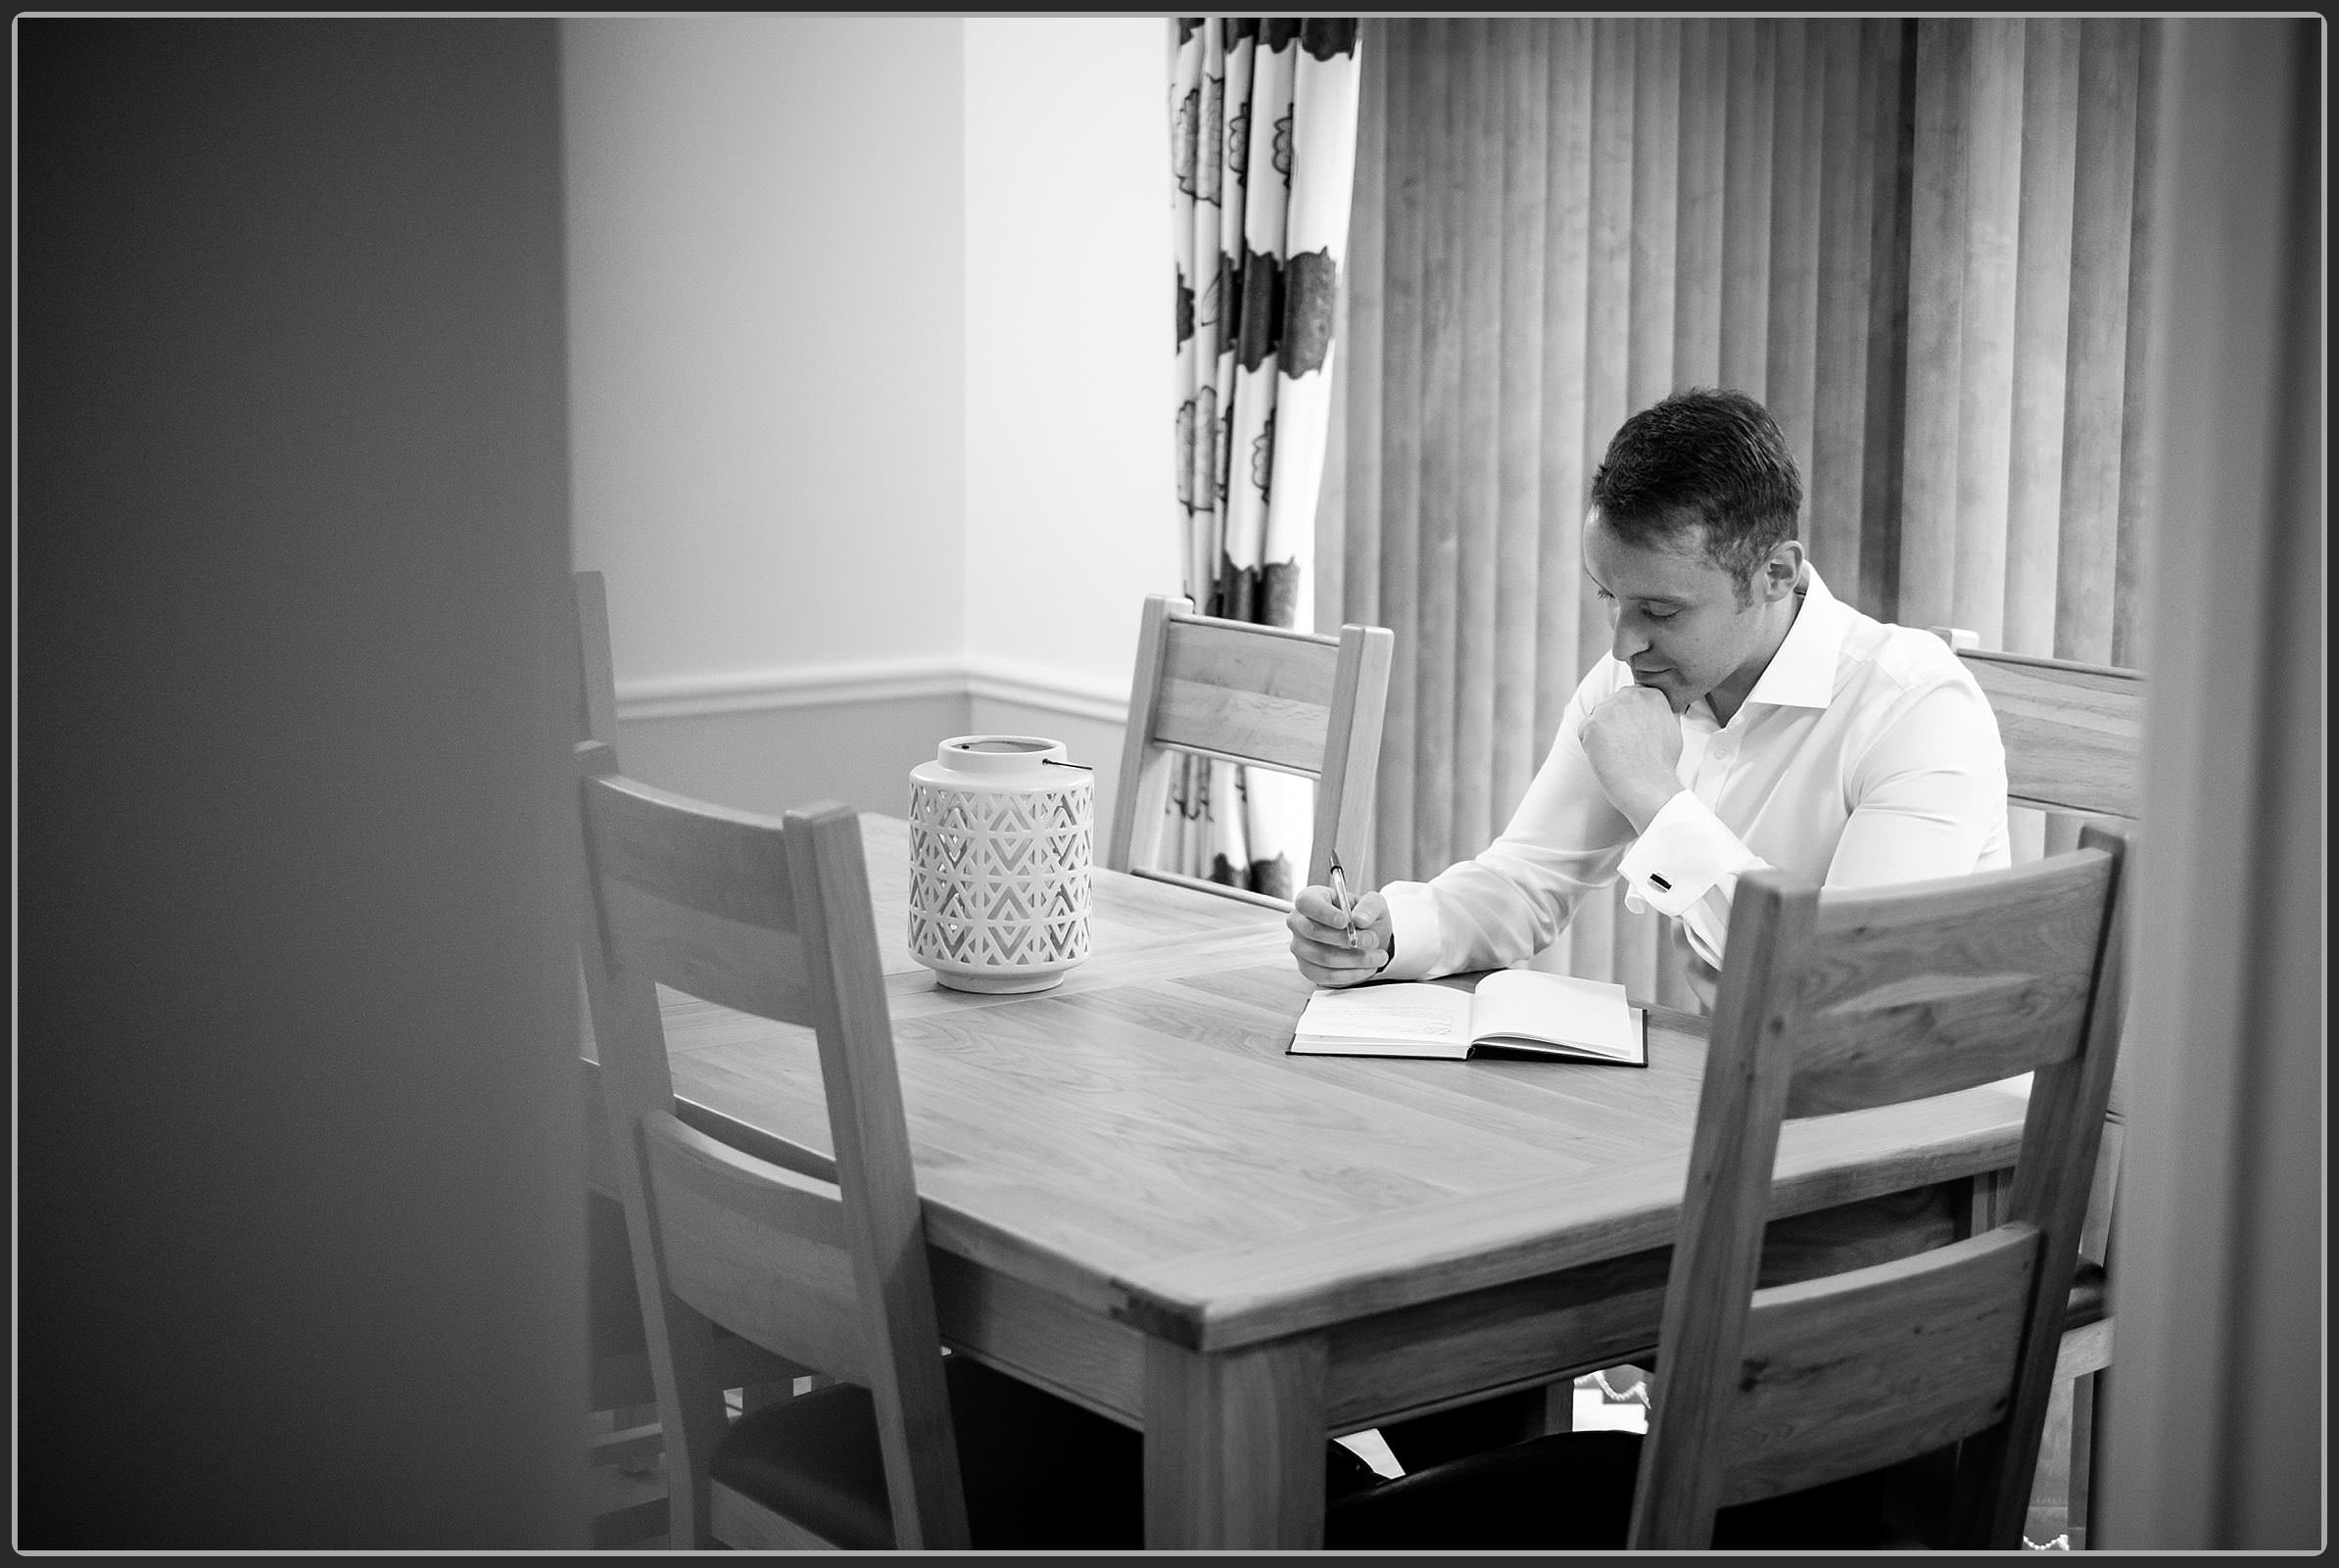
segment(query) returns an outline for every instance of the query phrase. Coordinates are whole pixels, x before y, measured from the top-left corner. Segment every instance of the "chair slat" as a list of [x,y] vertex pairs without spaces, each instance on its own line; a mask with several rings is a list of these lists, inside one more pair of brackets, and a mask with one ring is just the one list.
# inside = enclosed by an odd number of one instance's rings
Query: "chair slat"
[[[720,1325],[787,1358],[871,1387],[895,1537],[905,1549],[961,1549],[969,1540],[963,1488],[940,1358],[924,1232],[901,1102],[858,821],[848,808],[827,801],[776,820],[689,800],[617,776],[611,746],[588,740],[575,748],[594,927],[585,962],[616,1183],[624,1203],[669,1455],[673,1542],[692,1548],[710,1543],[710,1459],[726,1434],[713,1334]],[[835,1153],[835,1186],[746,1154],[678,1119],[653,979],[738,1010],[813,1026]]]
[[755,814],[704,805],[620,776],[592,780],[586,790],[597,875],[607,879],[635,886],[662,900],[749,926],[780,931],[795,931],[798,922],[779,821]]
[[864,1382],[869,1374],[841,1199],[835,1187],[757,1161],[692,1129],[668,1113],[653,1113],[642,1123],[662,1257],[673,1293],[710,1318],[781,1354],[843,1379]]
[[1988,695],[2006,751],[2010,801],[2040,808],[2131,818],[2139,816],[2139,777],[2135,762],[2140,744],[2144,683],[2133,672],[1963,649],[1961,659]]
[[1328,707],[1336,679],[1337,638],[1203,617],[1173,620],[1170,625],[1165,673],[1170,681],[1260,694],[1310,707]]
[[1935,1251],[1824,1278],[1756,1292],[1748,1313],[1740,1380],[1727,1414],[1722,1501],[1726,1506],[1871,1470],[1939,1449],[2003,1418],[2011,1397],[2028,1290],[2039,1252],[2039,1232],[2028,1224],[2011,1224]]
[[612,933],[626,961],[653,980],[725,1007],[783,1022],[804,1024],[811,1022],[811,994],[802,977],[805,972],[804,945],[798,935],[734,921],[667,901],[636,885],[621,882],[607,885],[603,904],[611,921],[623,923],[623,934]]
[[1291,901],[1176,873],[1144,867],[1132,867],[1130,875],[1148,879],[1185,887],[1222,897],[1287,912],[1292,908]]
[[2051,871],[2042,864],[1820,899],[1811,957],[1796,993],[1795,1072],[1786,1109],[1790,1117],[1853,1110],[1945,1093],[2037,1069],[2074,1055],[2086,1021],[2109,858],[2095,850],[2060,858]]
[[[1167,739],[1157,735],[1154,745],[1168,749],[1166,754],[1197,757],[1274,772],[1314,782],[1320,780],[1321,775],[1312,761],[1295,761],[1287,757],[1270,759],[1237,749]],[[1196,720],[1189,728],[1217,727],[1213,732],[1224,735],[1221,719]],[[1206,693],[1209,701],[1215,702],[1225,693]],[[1266,699],[1245,698],[1246,703],[1260,703]],[[1262,716],[1256,711],[1246,717],[1255,721]],[[1168,701],[1170,693],[1165,689],[1163,700]],[[1228,736],[1230,743],[1240,738]]]
[[[2006,1550],[2019,1544],[2096,1149],[2120,1046],[2123,834],[2091,824],[2078,850],[2022,867],[1928,883],[1831,892],[1773,869],[1746,874],[1738,886],[1659,1341],[1663,1367],[1634,1497],[1629,1543],[1641,1550],[1709,1547],[1716,1506],[1807,1488],[1960,1444],[1946,1544]],[[1922,1098],[2037,1063],[2006,1220],[1982,1236],[1830,1278],[1756,1291],[1756,1248],[1769,1203],[1780,1117]],[[2010,1043],[2035,1031],[2052,1037],[2042,1046]]]
[[1153,737],[1165,745],[1214,749],[1311,774],[1321,770],[1338,660],[1336,640],[1279,641],[1273,659],[1264,658],[1257,635],[1194,622],[1172,622]]
[[1194,615],[1191,600],[1154,594],[1146,601],[1139,637],[1118,795],[1100,860],[1113,871],[1134,871],[1158,861],[1169,791],[1180,756],[1204,757],[1309,778],[1316,784],[1307,883],[1322,884],[1336,847],[1353,880],[1369,884],[1372,795],[1394,641],[1388,629],[1346,625],[1337,638]]

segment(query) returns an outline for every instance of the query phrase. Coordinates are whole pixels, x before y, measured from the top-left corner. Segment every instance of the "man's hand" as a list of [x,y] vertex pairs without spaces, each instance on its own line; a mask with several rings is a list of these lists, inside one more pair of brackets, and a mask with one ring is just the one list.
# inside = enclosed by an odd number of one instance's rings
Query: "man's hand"
[[1682,787],[1676,773],[1682,746],[1679,719],[1662,691],[1638,685],[1625,687],[1601,701],[1586,721],[1579,739],[1607,797],[1638,831],[1645,831],[1655,814]]
[[1293,934],[1291,948],[1303,974],[1320,987],[1344,987],[1374,977],[1393,956],[1393,927],[1385,897],[1373,890],[1357,898],[1351,922],[1345,924],[1329,887],[1310,886],[1300,890],[1286,924]]

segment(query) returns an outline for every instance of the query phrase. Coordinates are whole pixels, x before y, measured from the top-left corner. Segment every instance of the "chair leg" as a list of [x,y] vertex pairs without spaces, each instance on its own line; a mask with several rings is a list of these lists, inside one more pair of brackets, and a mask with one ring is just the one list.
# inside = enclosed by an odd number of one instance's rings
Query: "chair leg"
[[2025,1539],[2044,1547],[2064,1539],[2068,1544],[2073,1497],[2079,1467],[2073,1444],[2075,1395],[2077,1378],[2056,1385],[2050,1394],[2024,1529]]
[[2096,1447],[2093,1436],[2101,1373],[2091,1373],[2074,1379],[2070,1475],[2069,1534],[2073,1549],[2086,1549],[2090,1533],[2090,1506],[2096,1479]]

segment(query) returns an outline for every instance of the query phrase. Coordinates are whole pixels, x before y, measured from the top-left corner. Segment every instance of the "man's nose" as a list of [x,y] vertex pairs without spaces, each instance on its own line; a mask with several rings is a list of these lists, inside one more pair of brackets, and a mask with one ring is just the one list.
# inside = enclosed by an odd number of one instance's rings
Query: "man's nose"
[[1628,613],[1619,613],[1616,617],[1612,642],[1612,653],[1617,660],[1628,663],[1650,646],[1649,639],[1635,617]]

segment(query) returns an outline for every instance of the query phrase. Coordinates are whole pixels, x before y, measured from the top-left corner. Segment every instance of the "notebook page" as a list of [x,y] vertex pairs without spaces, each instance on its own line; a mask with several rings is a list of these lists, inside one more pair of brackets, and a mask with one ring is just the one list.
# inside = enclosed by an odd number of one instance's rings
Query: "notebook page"
[[1640,1034],[1623,986],[1536,971],[1506,970],[1486,976],[1478,985],[1472,1021],[1474,1038],[1505,1036],[1561,1042],[1621,1059],[1638,1059]]
[[1298,1033],[1353,1039],[1413,1041],[1461,1049],[1470,1039],[1471,994],[1446,986],[1397,984],[1344,989],[1317,989],[1299,1020]]

